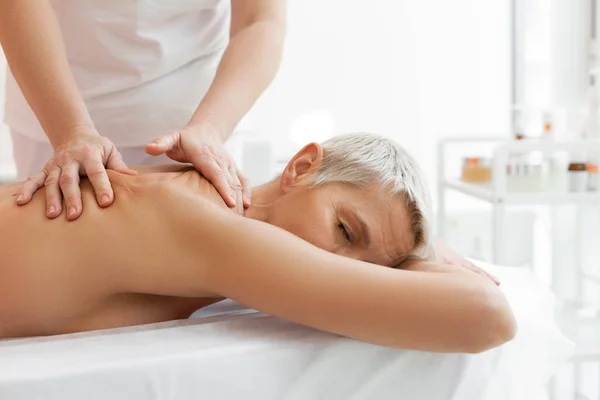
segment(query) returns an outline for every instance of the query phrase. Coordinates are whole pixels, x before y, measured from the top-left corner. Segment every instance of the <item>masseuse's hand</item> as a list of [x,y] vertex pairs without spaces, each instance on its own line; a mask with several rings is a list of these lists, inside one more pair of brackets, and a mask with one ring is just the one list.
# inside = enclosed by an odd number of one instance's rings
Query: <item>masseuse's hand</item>
[[224,147],[223,136],[213,125],[206,123],[196,123],[176,132],[170,133],[154,141],[146,146],[146,152],[151,155],[158,155],[165,154],[175,161],[191,163],[202,175],[212,183],[224,200],[228,207],[233,208],[239,213],[243,213],[243,208],[249,207],[251,200],[250,187],[247,178],[239,171],[233,158],[229,155]]
[[17,204],[22,205],[26,204],[31,200],[34,193],[44,185],[46,189],[46,216],[53,219],[62,214],[64,197],[68,220],[76,220],[82,213],[82,198],[79,185],[81,176],[87,176],[93,186],[98,204],[102,207],[110,206],[114,199],[114,194],[105,169],[110,169],[129,174],[135,173],[127,168],[115,146],[110,140],[99,135],[95,130],[85,128],[73,133],[55,146],[55,154],[46,164],[42,171],[35,175],[28,178],[17,197]]

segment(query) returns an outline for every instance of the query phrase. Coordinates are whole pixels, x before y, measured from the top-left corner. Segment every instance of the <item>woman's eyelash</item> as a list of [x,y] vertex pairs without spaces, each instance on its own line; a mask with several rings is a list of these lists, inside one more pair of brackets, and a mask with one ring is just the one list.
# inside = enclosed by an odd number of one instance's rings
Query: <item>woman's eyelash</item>
[[339,222],[338,225],[338,227],[342,233],[342,234],[348,242],[351,242],[351,238],[349,233],[346,227],[343,223]]

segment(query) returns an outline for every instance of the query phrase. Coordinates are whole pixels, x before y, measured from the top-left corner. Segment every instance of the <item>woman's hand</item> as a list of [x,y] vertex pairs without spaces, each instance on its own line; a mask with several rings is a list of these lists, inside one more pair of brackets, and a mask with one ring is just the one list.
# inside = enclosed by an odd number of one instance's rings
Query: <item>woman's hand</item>
[[163,154],[176,161],[191,163],[204,177],[210,181],[230,208],[235,208],[239,214],[243,212],[242,206],[246,208],[250,206],[251,198],[250,187],[247,178],[239,171],[233,158],[229,155],[224,147],[223,136],[213,125],[206,123],[198,123],[189,126],[179,131],[168,134],[154,141],[146,146],[146,153],[156,156]]
[[449,248],[443,241],[438,239],[434,245],[437,257],[437,261],[448,265],[459,266],[467,269],[477,274],[492,280],[495,284],[499,286],[500,284],[499,280],[495,277],[482,269],[476,266],[472,263],[459,254]]
[[99,135],[93,128],[81,128],[68,136],[56,145],[54,155],[46,164],[41,172],[27,179],[16,199],[18,205],[25,205],[31,200],[34,193],[44,185],[46,189],[46,201],[47,209],[46,214],[48,218],[55,218],[62,213],[64,197],[67,213],[67,219],[76,220],[82,213],[82,198],[79,184],[81,176],[87,176],[93,186],[99,206],[106,207],[113,203],[114,195],[106,170],[111,169],[124,173],[132,174],[136,173],[129,170],[115,146],[110,140]]

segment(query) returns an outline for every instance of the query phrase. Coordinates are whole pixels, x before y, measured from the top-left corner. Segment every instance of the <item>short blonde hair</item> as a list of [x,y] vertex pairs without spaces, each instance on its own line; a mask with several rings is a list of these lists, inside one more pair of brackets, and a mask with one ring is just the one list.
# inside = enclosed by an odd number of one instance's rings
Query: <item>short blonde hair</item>
[[432,259],[434,255],[431,240],[430,218],[431,212],[431,199],[423,173],[417,163],[400,145],[385,137],[369,133],[352,133],[333,137],[321,144],[323,151],[323,158],[317,171],[309,177],[308,184],[317,186],[333,182],[341,182],[363,187],[371,186],[375,183],[379,184],[393,195],[401,195],[408,210],[411,219],[410,224],[414,245],[407,258],[416,258],[425,260]]

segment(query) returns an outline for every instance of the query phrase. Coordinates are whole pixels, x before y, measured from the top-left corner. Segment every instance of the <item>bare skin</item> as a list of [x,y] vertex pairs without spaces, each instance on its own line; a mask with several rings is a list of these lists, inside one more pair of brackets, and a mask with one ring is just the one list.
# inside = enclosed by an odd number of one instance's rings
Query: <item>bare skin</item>
[[[32,203],[24,208],[15,208],[12,201],[16,186],[0,186],[0,225],[12,227],[0,233],[0,251],[3,255],[0,267],[0,297],[0,336],[23,336],[57,334],[155,322],[189,317],[195,310],[215,302],[220,298],[188,298],[119,292],[115,290],[110,274],[114,267],[125,270],[132,267],[132,258],[126,254],[127,248],[118,243],[124,236],[110,233],[123,231],[123,217],[135,203],[136,196],[168,183],[177,185],[215,207],[227,209],[214,187],[197,173],[187,168],[164,166],[163,170],[179,170],[179,172],[165,172],[131,176],[109,172],[111,181],[120,200],[112,209],[101,210],[95,201],[93,189],[88,180],[82,181],[82,192],[87,216],[73,223],[61,217],[53,222],[43,220],[45,196],[44,189],[34,196]],[[115,258],[121,260],[118,265],[110,265]],[[169,252],[168,241],[163,251]],[[34,251],[31,243],[39,244]],[[150,201],[143,204],[151,209]]]
[[91,185],[86,180],[82,186],[85,213],[76,221],[45,219],[43,192],[37,194],[30,205],[15,208],[12,197],[16,187],[0,187],[0,225],[9,229],[0,229],[0,337],[47,335],[184,318],[197,309],[227,297],[267,313],[330,332],[381,345],[444,352],[478,352],[508,341],[514,334],[514,319],[503,295],[490,280],[464,269],[429,263],[410,264],[410,271],[379,267],[396,265],[412,247],[404,205],[376,188],[359,189],[340,184],[328,184],[316,189],[302,188],[301,181],[317,167],[323,153],[317,144],[308,145],[291,160],[279,180],[254,190],[253,203],[243,218],[229,209],[214,188],[194,170],[160,172],[133,176],[109,172],[117,201],[109,209],[98,208]]

